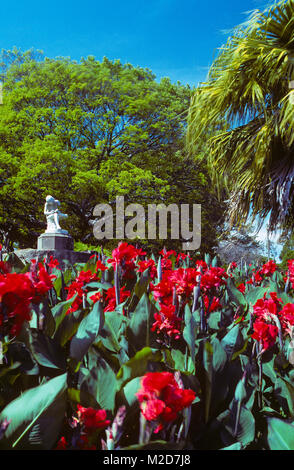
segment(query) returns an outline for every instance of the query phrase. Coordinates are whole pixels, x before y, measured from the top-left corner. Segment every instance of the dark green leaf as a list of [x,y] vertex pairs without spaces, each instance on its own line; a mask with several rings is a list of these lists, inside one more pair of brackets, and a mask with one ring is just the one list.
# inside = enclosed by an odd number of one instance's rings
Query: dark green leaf
[[77,310],[65,316],[55,333],[54,338],[62,347],[73,337],[77,330],[84,316],[84,312],[80,310]]
[[120,313],[115,311],[111,312],[106,312],[105,317],[105,321],[103,329],[100,333],[100,337],[102,342],[104,346],[112,351],[117,352],[121,350],[122,346],[121,341],[121,337],[124,333],[129,320]]
[[81,384],[80,391],[81,389],[81,397],[84,392],[91,394],[103,409],[114,411],[115,397],[117,390],[117,383],[116,374],[110,366],[99,354],[99,353],[92,348],[90,353],[91,355],[91,365],[89,368],[89,372]]
[[90,346],[95,340],[104,323],[104,314],[102,304],[101,302],[96,302],[90,312],[81,322],[76,333],[71,341],[70,348],[70,356],[78,361],[81,361],[83,357],[87,352]]
[[161,361],[162,357],[162,353],[158,350],[153,349],[146,347],[136,353],[131,359],[122,366],[117,375],[117,378],[120,382],[120,386],[125,385],[126,382],[133,378],[144,375],[147,371],[148,362],[154,362]]
[[251,288],[247,294],[245,296],[247,303],[250,304],[254,305],[258,299],[262,299],[264,295],[264,294],[269,292],[269,288],[259,287],[251,287]]
[[138,282],[136,284],[134,288],[134,292],[136,296],[140,299],[141,298],[143,294],[147,292],[147,288],[149,284],[150,278],[149,269],[146,269],[141,275]]
[[227,447],[225,447],[219,450],[241,450],[242,448],[242,446],[240,442],[236,443],[235,443]]
[[292,417],[294,417],[294,385],[285,378],[281,377],[276,377],[274,390],[274,394],[279,403],[286,413]]
[[[86,285],[87,289],[99,289],[108,290],[108,289],[113,287],[113,285],[111,283],[107,282],[91,282],[87,284]],[[94,292],[91,292],[91,294],[92,296]]]
[[197,309],[192,315],[189,305],[187,304],[186,303],[185,310],[185,317],[184,315],[185,326],[183,332],[183,336],[189,348],[190,354],[193,362],[195,359],[195,343],[198,329],[197,327],[197,323],[194,317],[198,315],[198,313]]
[[228,278],[227,281],[227,291],[231,300],[235,303],[236,306],[242,306],[244,309],[247,308],[247,304],[246,300],[244,296],[237,288],[234,284],[231,278]]
[[135,310],[131,315],[130,322],[127,328],[127,335],[130,345],[137,351],[141,349],[142,347],[150,345],[150,329],[152,324],[153,314],[155,310],[154,306],[151,304],[149,299],[146,293],[144,293],[141,298]]
[[275,417],[267,417],[268,429],[267,439],[270,450],[294,450],[294,424],[289,422],[284,421]]
[[255,420],[253,414],[245,406],[241,405],[236,435],[235,436],[236,417],[237,419],[238,402],[234,401],[233,405],[227,410],[217,417],[217,421],[222,424],[221,434],[224,441],[224,444],[228,446],[232,444],[236,441],[240,442],[244,447],[251,443],[254,439],[255,435]]
[[228,355],[229,358],[231,358],[235,352],[241,350],[244,344],[244,341],[242,333],[241,333],[239,324],[236,325],[232,327],[226,335],[222,338],[221,343],[222,346]]
[[226,352],[223,347],[222,343],[216,338],[211,339],[211,343],[213,350],[212,364],[214,372],[221,372],[225,366],[227,362],[228,358]]
[[173,367],[175,371],[177,370],[183,372],[195,373],[195,367],[194,362],[191,357],[181,352],[180,350],[176,349],[172,349],[171,351],[171,355],[172,359],[174,362]]
[[40,365],[51,368],[55,368],[65,370],[66,366],[65,352],[61,347],[57,341],[51,338],[46,335],[41,331],[36,329],[31,329],[31,336],[30,340],[31,344],[31,349],[34,357]]
[[7,448],[49,450],[56,443],[63,421],[66,408],[66,398],[67,374],[63,374],[50,380],[45,383],[26,391],[21,395],[6,406],[0,415],[0,421],[6,419],[11,421],[5,433],[5,438],[1,442],[1,447]]
[[63,320],[69,308],[70,308],[77,296],[77,294],[74,295],[74,296],[67,300],[63,302],[60,302],[51,309],[51,312],[55,321],[56,329],[57,330],[60,324]]
[[135,377],[135,378],[129,381],[123,388],[123,393],[126,400],[129,406],[134,406],[138,401],[136,395],[136,394],[140,388],[141,377]]
[[210,406],[211,402],[212,390],[213,365],[213,347],[211,343],[207,340],[205,340],[203,346],[203,366],[205,373],[205,422],[207,422],[209,418]]
[[[20,371],[28,375],[37,375],[39,372],[39,367],[36,361],[35,361],[26,345],[18,341],[14,341],[8,345],[8,350],[6,356],[9,362],[15,364],[19,363]],[[10,366],[8,370],[12,370],[12,366]],[[3,372],[3,365],[2,370]]]

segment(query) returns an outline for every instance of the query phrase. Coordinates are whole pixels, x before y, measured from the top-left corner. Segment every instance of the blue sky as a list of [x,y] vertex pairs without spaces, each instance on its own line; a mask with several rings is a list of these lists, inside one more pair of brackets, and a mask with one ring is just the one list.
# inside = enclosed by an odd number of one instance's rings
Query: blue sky
[[151,69],[158,78],[169,76],[173,82],[178,80],[193,85],[204,80],[218,48],[225,42],[231,29],[246,20],[246,12],[256,9],[264,9],[267,3],[263,0],[211,0],[207,2],[196,0],[84,0],[80,2],[64,0],[39,1],[33,0],[16,0],[2,3],[1,12],[0,48],[9,49],[15,46],[25,50],[32,48],[43,50],[47,57],[65,56],[77,60],[92,54],[100,61],[104,56]]

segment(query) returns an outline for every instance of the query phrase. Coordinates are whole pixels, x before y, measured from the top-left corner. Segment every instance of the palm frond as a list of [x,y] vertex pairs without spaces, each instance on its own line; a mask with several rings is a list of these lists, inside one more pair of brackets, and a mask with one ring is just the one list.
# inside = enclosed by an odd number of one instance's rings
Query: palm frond
[[188,118],[187,145],[189,152],[193,152],[198,139],[204,139],[208,128],[213,129],[213,136],[208,139],[209,165],[215,181],[219,186],[224,178],[231,181],[231,216],[234,221],[246,220],[250,211],[263,217],[270,213],[270,227],[274,229],[275,224],[281,224],[291,216],[294,175],[294,119],[293,90],[289,90],[289,81],[294,79],[294,0],[287,0],[275,4],[264,12],[254,11],[247,23],[237,28],[224,46],[210,69],[207,81],[196,90],[192,98]]

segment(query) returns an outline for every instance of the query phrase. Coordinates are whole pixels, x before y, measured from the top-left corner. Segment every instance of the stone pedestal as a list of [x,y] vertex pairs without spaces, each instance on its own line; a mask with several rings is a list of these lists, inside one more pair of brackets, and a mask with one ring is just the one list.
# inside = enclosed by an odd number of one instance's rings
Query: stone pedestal
[[90,251],[80,252],[76,252],[72,250],[50,250],[28,249],[21,249],[14,252],[10,254],[11,258],[14,254],[17,258],[12,260],[10,264],[16,265],[17,260],[21,263],[23,263],[23,266],[19,266],[20,268],[29,263],[34,259],[37,262],[43,262],[45,258],[50,259],[51,256],[59,261],[60,265],[59,267],[64,270],[73,265],[77,263],[87,263],[91,257],[95,252]]
[[74,250],[74,243],[73,239],[70,235],[62,233],[44,233],[38,237],[37,246],[37,250],[55,250],[59,251],[66,250]]

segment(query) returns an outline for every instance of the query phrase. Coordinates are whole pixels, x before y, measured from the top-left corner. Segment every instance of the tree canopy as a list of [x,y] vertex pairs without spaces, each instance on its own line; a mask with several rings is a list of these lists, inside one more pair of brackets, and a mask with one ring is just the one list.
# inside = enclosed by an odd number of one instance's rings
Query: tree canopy
[[[222,232],[219,242],[217,252],[220,262],[227,265],[234,262],[258,264],[267,261],[266,254],[263,248],[262,244],[256,237],[256,235],[249,225],[244,225],[241,227],[235,227],[231,228],[227,227],[227,229]],[[269,254],[273,255],[273,249]]]
[[209,252],[214,246],[218,228],[223,212],[223,205],[216,199],[205,164],[187,159],[184,149],[184,138],[186,130],[186,118],[192,91],[190,87],[177,83],[173,85],[167,77],[158,82],[153,73],[149,70],[105,58],[100,62],[93,57],[82,59],[80,63],[64,58],[49,59],[33,52],[22,54],[18,51],[8,51],[0,64],[4,83],[3,104],[0,109],[0,228],[2,239],[10,248],[15,241],[22,247],[29,247],[45,227],[43,208],[46,195],[51,194],[63,202],[62,211],[71,215],[64,225],[77,241],[94,244],[95,240],[90,223],[93,218],[93,209],[96,204],[105,202],[113,204],[117,195],[124,195],[126,203],[134,202],[143,204],[179,202],[203,204],[203,249]]
[[282,236],[280,241],[283,245],[283,247],[280,254],[281,263],[281,267],[285,270],[289,269],[288,268],[288,260],[294,259],[294,234],[290,234],[292,235],[289,237]]

